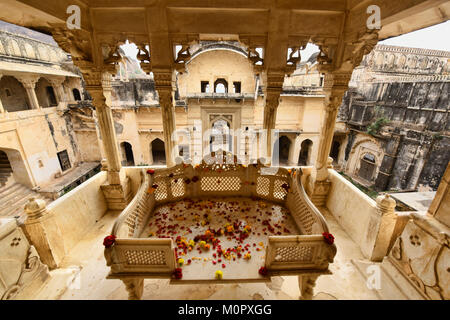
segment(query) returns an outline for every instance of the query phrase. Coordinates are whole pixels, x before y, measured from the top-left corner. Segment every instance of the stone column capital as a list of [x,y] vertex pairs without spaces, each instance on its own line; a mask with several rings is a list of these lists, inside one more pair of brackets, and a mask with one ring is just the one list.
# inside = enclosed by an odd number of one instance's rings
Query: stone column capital
[[38,76],[19,76],[15,78],[17,78],[19,82],[21,82],[25,89],[35,89],[37,83],[40,77]]
[[55,78],[51,77],[53,78],[48,78],[49,83],[56,87],[61,86],[62,86],[63,82],[65,81],[65,77],[53,77]]

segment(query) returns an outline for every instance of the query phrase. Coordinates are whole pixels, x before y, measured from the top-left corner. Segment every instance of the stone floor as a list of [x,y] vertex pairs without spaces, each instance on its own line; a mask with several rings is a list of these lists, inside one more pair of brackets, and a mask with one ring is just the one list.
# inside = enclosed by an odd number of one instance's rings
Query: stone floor
[[[105,235],[109,234],[115,219],[119,213],[109,212],[95,225],[86,238],[77,245],[63,262],[61,268],[50,272],[52,276],[40,292],[29,299],[60,299],[64,300],[77,299],[84,300],[127,299],[127,293],[121,280],[109,280],[105,278],[109,270],[105,263],[102,241]],[[145,280],[143,299],[222,299],[226,300],[247,299],[297,299],[299,295],[297,276],[273,277],[271,283],[226,284],[182,285],[169,285],[169,280],[157,280],[149,279]],[[335,237],[337,252],[334,263],[330,265],[331,275],[320,276],[316,283],[314,299],[380,299],[380,295],[367,287],[364,278],[352,262],[365,260],[358,247],[338,224],[325,208],[320,208],[329,224],[330,231]]]

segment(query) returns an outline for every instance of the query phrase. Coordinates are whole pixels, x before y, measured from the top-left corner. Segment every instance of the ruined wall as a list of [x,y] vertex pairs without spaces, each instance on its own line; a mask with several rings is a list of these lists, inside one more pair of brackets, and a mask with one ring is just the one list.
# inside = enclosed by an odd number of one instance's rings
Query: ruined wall
[[[424,52],[420,49],[404,48],[409,54],[402,53],[397,46],[394,52],[387,46],[383,46],[366,57],[356,76],[353,74],[353,88],[346,93],[338,115],[338,121],[345,123],[350,131],[345,151],[345,161],[349,160],[352,151],[355,147],[354,142],[358,137],[369,136],[374,137],[380,144],[384,152],[383,162],[378,167],[379,173],[373,182],[378,190],[412,190],[422,186],[436,190],[450,158],[450,138],[449,99],[450,79],[446,60],[450,56],[450,52],[432,51]],[[347,163],[346,172],[355,174],[357,161],[351,164]],[[398,59],[399,65],[395,64]]]

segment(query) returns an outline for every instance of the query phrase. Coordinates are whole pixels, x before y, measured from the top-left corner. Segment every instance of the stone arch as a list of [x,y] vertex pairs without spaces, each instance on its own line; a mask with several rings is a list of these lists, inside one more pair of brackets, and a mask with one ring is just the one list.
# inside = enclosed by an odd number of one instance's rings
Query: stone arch
[[30,104],[27,93],[21,82],[12,76],[3,76],[0,80],[0,98],[4,107],[5,111],[11,112],[22,111],[31,109]]
[[313,143],[310,139],[306,139],[301,142],[301,146],[299,155],[298,164],[300,166],[305,166],[310,165],[311,154],[312,152]]
[[357,140],[354,144],[350,152],[349,157],[347,164],[347,171],[351,176],[359,177],[359,172],[361,165],[361,160],[365,154],[372,154],[375,159],[374,165],[375,164],[374,174],[373,178],[375,178],[378,173],[379,168],[384,155],[384,151],[381,146],[379,142],[373,138],[368,136],[364,136]]
[[165,144],[161,139],[157,138],[155,138],[150,144],[150,151],[154,166],[155,165],[162,165],[166,164],[165,145]]
[[122,155],[122,165],[127,166],[133,166],[135,165],[133,151],[132,145],[128,142],[125,141],[120,143],[120,148]]
[[[33,180],[28,171],[24,158],[19,150],[1,145],[0,148],[1,153],[0,154],[0,163],[5,163],[7,160],[7,164],[11,170],[11,176],[9,177],[8,184],[13,182],[17,182],[25,185],[29,187],[33,187],[34,185]],[[8,142],[11,143],[11,141]]]
[[58,102],[56,96],[55,90],[51,84],[45,77],[41,77],[37,83],[36,84],[35,90],[38,101],[40,106],[44,108],[52,107],[57,106]]

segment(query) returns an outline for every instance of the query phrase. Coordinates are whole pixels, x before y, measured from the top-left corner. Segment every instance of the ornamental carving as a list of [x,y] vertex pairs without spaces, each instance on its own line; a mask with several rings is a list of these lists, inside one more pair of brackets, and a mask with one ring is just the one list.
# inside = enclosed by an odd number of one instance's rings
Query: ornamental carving
[[146,73],[150,73],[152,71],[151,67],[151,63],[150,52],[145,44],[137,44],[138,51],[137,58],[140,62],[140,66],[142,70]]
[[255,65],[263,65],[264,63],[264,61],[260,54],[256,49],[255,47],[249,47],[248,49],[247,56],[250,61]]
[[351,62],[353,68],[358,67],[362,60],[364,56],[370,53],[378,42],[378,30],[374,29],[372,30],[368,30],[362,35],[358,39],[358,40],[352,43],[353,48],[351,56],[347,61]]

